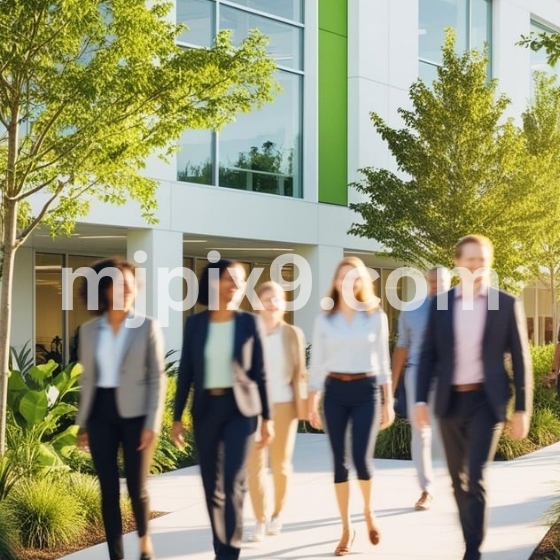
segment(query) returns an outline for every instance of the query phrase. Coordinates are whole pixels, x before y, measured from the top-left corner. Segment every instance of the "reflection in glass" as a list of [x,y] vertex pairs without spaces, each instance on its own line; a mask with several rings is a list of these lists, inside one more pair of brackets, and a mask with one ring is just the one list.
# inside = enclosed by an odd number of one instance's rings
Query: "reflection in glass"
[[297,22],[302,22],[303,18],[302,10],[303,6],[303,0],[229,0],[230,2],[244,6]]
[[[531,93],[534,94],[534,83],[533,74],[537,71],[544,71],[551,74],[555,74],[556,76],[560,76],[560,66],[553,67],[548,64],[546,50],[542,49],[538,51],[530,51],[531,72],[532,76],[531,83]],[[532,20],[531,25],[531,33],[540,34],[544,32],[548,34],[555,33],[552,29],[546,27]]]
[[[91,314],[88,310],[86,305],[79,296],[80,287],[83,281],[83,276],[75,280],[73,286],[73,309],[68,311],[69,362],[74,362],[78,360],[79,329],[82,324],[92,318]],[[92,264],[101,259],[101,257],[81,256],[72,255],[68,257],[68,262],[67,266],[73,271],[82,267],[90,267]]]
[[207,130],[187,130],[183,134],[179,142],[179,151],[177,155],[177,180],[187,182],[209,185],[213,184],[212,141],[212,132]]
[[471,18],[470,41],[470,49],[477,49],[482,52],[484,51],[485,47],[490,45],[491,39],[491,13],[492,5],[490,0],[471,0]]
[[303,32],[301,28],[279,22],[225,6],[220,7],[220,29],[233,29],[233,44],[238,45],[247,37],[251,29],[258,29],[270,39],[267,49],[279,66],[295,69],[302,69],[302,38]]
[[441,48],[443,44],[445,28],[450,27],[456,29],[457,39],[456,44],[457,52],[464,52],[468,47],[467,21],[468,5],[468,0],[420,0],[419,7],[419,57],[423,60],[429,61],[441,65]]
[[62,305],[62,267],[64,263],[64,256],[59,254],[46,254],[36,253],[35,258],[35,356],[37,364],[47,363],[51,359],[60,365],[64,364],[64,327]]
[[177,24],[184,24],[189,28],[184,30],[178,37],[178,41],[184,43],[204,47],[208,47],[212,46],[214,38],[215,26],[214,21],[215,3],[209,0],[177,0],[176,9],[176,18]]
[[301,180],[301,129],[302,125],[301,106],[302,76],[280,71],[277,76],[283,90],[273,104],[266,105],[263,109],[240,116],[236,122],[226,127],[219,136],[219,185],[227,187],[257,192],[297,197],[302,197]]
[[431,85],[434,81],[438,79],[438,75],[437,70],[438,66],[434,64],[431,64],[420,60],[419,65],[419,78],[427,85]]

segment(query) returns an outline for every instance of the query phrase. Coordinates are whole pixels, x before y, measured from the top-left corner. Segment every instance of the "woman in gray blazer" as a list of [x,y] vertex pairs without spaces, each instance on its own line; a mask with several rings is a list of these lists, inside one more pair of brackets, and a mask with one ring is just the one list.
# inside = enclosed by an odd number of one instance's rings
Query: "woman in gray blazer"
[[243,268],[235,261],[223,259],[207,265],[200,282],[198,301],[210,309],[188,317],[186,322],[174,405],[173,442],[180,447],[184,446],[182,417],[189,393],[193,387],[192,412],[194,436],[212,531],[215,558],[219,560],[235,560],[239,557],[242,533],[243,504],[245,493],[247,455],[252,436],[256,429],[258,416],[262,417],[260,438],[262,446],[266,446],[273,436],[269,398],[267,390],[263,342],[265,336],[262,325],[254,314],[231,309],[231,303],[239,303],[244,291],[238,289],[245,281]]
[[[140,541],[140,560],[150,560],[154,558],[150,539],[147,532],[150,509],[145,483],[162,418],[165,395],[164,347],[162,332],[155,319],[134,314],[132,307],[136,294],[135,265],[119,258],[112,258],[95,263],[90,270],[93,274],[83,282],[81,294],[88,308],[96,317],[80,327],[79,360],[83,367],[80,391],[80,402],[76,422],[79,426],[78,447],[90,451],[101,487],[102,513],[110,560],[124,560],[122,518],[120,508],[120,490],[117,458],[120,446],[123,452],[127,485]],[[97,291],[88,286],[92,281],[97,283]]]

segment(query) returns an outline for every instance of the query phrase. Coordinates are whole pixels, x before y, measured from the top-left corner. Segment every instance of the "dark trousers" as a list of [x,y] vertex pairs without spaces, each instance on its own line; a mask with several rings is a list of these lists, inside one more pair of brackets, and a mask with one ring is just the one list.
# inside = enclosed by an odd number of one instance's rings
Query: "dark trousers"
[[334,464],[334,483],[348,482],[349,469],[346,454],[346,436],[349,421],[351,424],[352,458],[359,480],[371,480],[371,465],[376,437],[378,432],[380,416],[379,393],[375,378],[370,377],[352,381],[345,381],[333,378],[327,377],[325,384],[324,401],[324,413],[327,433],[333,454]]
[[486,468],[493,459],[503,426],[495,417],[483,390],[453,393],[450,414],[439,420],[443,444],[458,510],[466,547],[465,560],[478,560],[480,556],[480,547],[485,535],[486,525],[486,495],[484,476]]
[[198,454],[199,464],[213,536],[214,551],[218,560],[235,560],[239,558],[243,527],[243,504],[246,491],[246,462],[252,435],[256,428],[257,421],[256,417],[249,418],[241,415],[231,391],[221,396],[208,396],[205,411],[193,419],[194,436]]
[[127,486],[137,527],[138,536],[142,537],[146,534],[149,517],[149,503],[145,484],[151,450],[137,451],[142,433],[145,417],[123,418],[119,416],[116,404],[116,389],[104,389],[98,388],[87,426],[89,445],[93,461],[100,482],[103,520],[111,560],[124,560],[122,519],[120,507],[120,488],[117,458],[119,447],[122,446]]

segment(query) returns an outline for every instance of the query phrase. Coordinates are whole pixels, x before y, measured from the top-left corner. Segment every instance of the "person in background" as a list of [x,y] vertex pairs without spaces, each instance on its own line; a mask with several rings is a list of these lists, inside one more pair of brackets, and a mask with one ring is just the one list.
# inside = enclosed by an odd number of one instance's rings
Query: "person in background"
[[[399,386],[401,374],[405,368],[404,377],[408,416],[411,423],[412,434],[411,441],[411,454],[417,473],[421,494],[415,504],[415,510],[424,511],[430,508],[433,497],[432,437],[437,428],[431,424],[419,431],[413,417],[416,395],[417,373],[424,333],[432,300],[440,292],[448,291],[450,287],[450,278],[449,271],[441,266],[430,269],[427,275],[428,291],[428,297],[416,308],[404,307],[399,316],[398,341],[393,353],[392,366],[392,382],[395,389]],[[435,397],[435,383],[430,392],[429,401],[432,411]]]
[[266,447],[273,438],[272,410],[269,400],[263,343],[266,337],[260,321],[255,314],[229,309],[237,306],[244,292],[237,287],[245,283],[244,268],[236,261],[221,259],[207,265],[202,274],[199,289],[198,302],[209,309],[188,317],[185,324],[182,351],[180,360],[171,436],[174,444],[180,448],[184,446],[184,427],[181,420],[190,390],[194,389],[192,404],[192,419],[199,464],[212,531],[215,556],[216,560],[235,560],[239,558],[243,531],[243,506],[246,489],[247,456],[260,414],[262,419],[260,433],[260,446]]
[[[351,424],[352,456],[363,500],[363,508],[369,539],[374,546],[380,542],[380,532],[371,508],[372,488],[372,457],[378,430],[390,426],[394,419],[389,360],[389,333],[387,315],[378,307],[379,300],[374,295],[372,281],[363,262],[356,257],[347,257],[339,262],[329,292],[333,305],[331,309],[320,314],[315,322],[311,352],[310,383],[310,424],[318,430],[322,425],[319,409],[320,397],[324,391],[324,416],[334,464],[334,487],[342,524],[342,535],[334,553],[337,557],[350,554],[355,533],[351,525],[349,509],[349,471],[346,455],[346,436],[348,425]],[[355,279],[344,280],[349,274],[355,275]]]
[[298,418],[307,419],[307,375],[305,359],[305,344],[303,332],[298,328],[284,322],[285,292],[278,283],[270,281],[262,284],[257,288],[256,293],[265,309],[258,312],[263,319],[267,335],[265,341],[269,367],[267,371],[269,389],[273,406],[273,414],[275,425],[275,437],[269,447],[270,463],[274,485],[274,506],[269,524],[267,529],[267,507],[266,482],[267,452],[257,437],[249,453],[248,470],[249,492],[256,520],[255,530],[249,537],[250,541],[257,542],[262,540],[266,534],[277,535],[281,532],[282,526],[281,514],[285,504],[289,477],[292,471],[292,458],[297,434]]
[[150,560],[154,558],[148,527],[150,511],[146,483],[157,435],[161,426],[164,407],[166,377],[165,373],[163,336],[156,319],[143,317],[140,326],[130,327],[126,323],[134,314],[132,309],[137,289],[133,264],[117,257],[95,263],[92,267],[98,278],[98,305],[95,310],[89,306],[87,280],[84,280],[80,294],[86,305],[97,317],[81,326],[78,357],[83,369],[80,386],[80,398],[76,422],[79,427],[77,445],[84,450],[89,449],[100,483],[103,520],[110,560],[124,560],[122,516],[120,506],[120,487],[118,461],[118,450],[122,447],[127,487],[140,541],[140,560]]

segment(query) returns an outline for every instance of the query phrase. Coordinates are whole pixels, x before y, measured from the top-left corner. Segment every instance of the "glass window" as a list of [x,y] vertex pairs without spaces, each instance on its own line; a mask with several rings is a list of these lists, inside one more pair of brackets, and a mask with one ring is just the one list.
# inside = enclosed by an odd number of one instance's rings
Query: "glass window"
[[179,151],[177,157],[177,180],[187,182],[210,185],[214,184],[213,173],[214,168],[212,159],[213,149],[213,136],[211,131],[207,130],[188,130],[183,133],[179,143]]
[[287,19],[298,22],[303,22],[303,0],[229,0],[230,2],[253,9],[261,11]]
[[247,37],[250,30],[256,28],[269,37],[269,44],[267,49],[279,66],[295,69],[302,69],[302,44],[303,32],[301,28],[279,22],[225,6],[220,7],[220,29],[233,29],[233,45],[238,45]]
[[429,63],[424,61],[419,61],[419,78],[427,84],[431,84],[438,79],[438,75],[437,71],[438,65]]
[[[545,71],[560,76],[560,66],[553,67],[548,64],[546,51],[542,49],[537,51],[530,50],[531,72],[532,76],[537,71]],[[535,21],[531,21],[531,33],[540,34],[544,32],[548,34],[556,33],[555,31]],[[532,78],[531,83],[531,91],[534,92],[534,82]]]
[[[419,0],[419,56],[420,60],[419,77],[424,81],[432,82],[437,76],[434,70],[428,65],[437,66],[442,64],[442,54],[441,50],[444,40],[446,28],[453,28],[456,33],[456,47],[458,54],[470,49],[477,49],[482,51],[488,46],[491,50],[492,12],[492,5],[491,0]],[[491,61],[491,51],[487,55]],[[489,75],[491,69],[489,64]]]
[[457,35],[457,52],[463,52],[468,48],[467,25],[468,4],[467,0],[420,0],[419,7],[419,55],[422,60],[441,64],[441,49],[444,39],[444,32],[447,27],[455,28]]
[[60,254],[46,254],[36,253],[35,258],[35,357],[37,364],[45,363],[52,359],[61,366],[64,362],[64,324],[62,306],[62,267],[64,263],[64,256]]
[[208,0],[177,0],[176,15],[177,24],[184,24],[189,28],[184,30],[178,37],[178,41],[185,43],[203,47],[209,47],[213,44],[215,31],[215,2]]
[[266,105],[262,110],[239,116],[236,122],[226,127],[219,136],[219,182],[220,186],[265,193],[297,197],[301,197],[302,121],[301,109],[302,101],[302,77],[291,73],[279,71],[277,77],[283,89],[273,104]]

